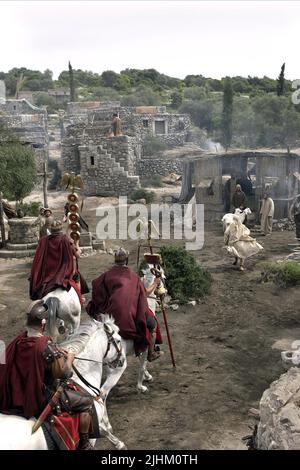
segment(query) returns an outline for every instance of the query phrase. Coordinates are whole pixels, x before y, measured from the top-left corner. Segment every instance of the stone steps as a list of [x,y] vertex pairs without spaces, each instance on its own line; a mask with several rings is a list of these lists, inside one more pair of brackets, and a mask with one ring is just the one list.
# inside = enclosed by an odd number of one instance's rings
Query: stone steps
[[30,258],[34,257],[36,250],[8,250],[0,249],[0,258],[4,259],[15,258],[19,258],[17,259],[30,257]]

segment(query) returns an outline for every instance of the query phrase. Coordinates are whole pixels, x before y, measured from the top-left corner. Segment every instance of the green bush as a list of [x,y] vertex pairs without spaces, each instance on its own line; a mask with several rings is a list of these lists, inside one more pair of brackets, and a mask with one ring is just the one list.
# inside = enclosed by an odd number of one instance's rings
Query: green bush
[[272,281],[280,287],[286,288],[300,284],[300,265],[297,261],[291,260],[287,261],[279,262],[266,262],[261,264],[261,270],[262,268],[261,277],[261,282],[265,282]]
[[165,142],[154,136],[147,136],[143,144],[143,154],[146,156],[155,156],[168,148],[168,146]]
[[158,175],[154,175],[148,178],[144,178],[142,183],[143,187],[163,187],[162,176]]
[[141,188],[141,189],[136,190],[131,196],[132,200],[136,201],[140,199],[145,199],[147,204],[154,202],[155,198],[155,194],[152,190],[151,192]]
[[193,256],[182,248],[174,246],[165,246],[161,248],[161,253],[166,276],[166,283],[169,295],[181,303],[185,303],[190,299],[198,299],[210,293],[212,278],[210,273],[201,267]]
[[25,216],[37,217],[39,214],[42,204],[41,202],[33,202],[29,203],[21,203],[18,208],[19,209],[23,212]]

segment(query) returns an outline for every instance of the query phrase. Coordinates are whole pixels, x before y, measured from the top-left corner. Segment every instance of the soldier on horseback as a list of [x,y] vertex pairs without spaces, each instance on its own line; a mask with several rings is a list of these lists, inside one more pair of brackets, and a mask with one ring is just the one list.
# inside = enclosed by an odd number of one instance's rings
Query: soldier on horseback
[[0,411],[4,413],[22,416],[28,419],[34,416],[38,419],[34,431],[42,424],[46,429],[60,449],[75,449],[88,450],[92,449],[88,439],[99,437],[98,432],[94,433],[93,430],[99,429],[95,422],[94,398],[71,379],[74,355],[53,343],[51,338],[44,335],[48,306],[41,301],[37,301],[27,315],[27,329],[11,342],[6,349],[6,364],[0,364]]
[[59,287],[68,290],[72,287],[74,287],[79,297],[81,304],[83,303],[82,294],[89,292],[86,282],[78,270],[78,259],[80,255],[80,251],[74,243],[72,239],[62,232],[62,222],[55,220],[50,226],[51,234],[40,239],[32,265],[30,280],[30,296],[31,300],[36,300],[41,299],[46,295]]
[[160,353],[155,350],[155,344],[157,321],[155,317],[148,308],[147,297],[154,290],[157,285],[157,280],[147,291],[138,275],[128,267],[128,252],[121,248],[115,254],[115,265],[108,271],[103,274],[92,282],[92,299],[87,306],[87,311],[90,316],[97,319],[101,318],[101,314],[109,314],[113,317],[120,330],[121,337],[126,340],[133,340],[136,354],[143,352],[149,347],[148,361],[152,361],[160,357]]

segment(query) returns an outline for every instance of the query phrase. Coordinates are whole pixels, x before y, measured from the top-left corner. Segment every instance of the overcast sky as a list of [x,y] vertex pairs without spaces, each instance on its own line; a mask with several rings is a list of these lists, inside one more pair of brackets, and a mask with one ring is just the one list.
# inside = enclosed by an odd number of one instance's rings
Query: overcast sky
[[66,70],[69,59],[74,67],[101,73],[105,70],[121,71],[126,68],[154,68],[162,73],[181,78],[189,74],[201,74],[208,77],[219,78],[228,75],[249,75],[277,77],[282,63],[286,61],[286,77],[290,79],[300,78],[299,59],[300,2],[277,1],[123,1],[0,1],[0,39],[1,43],[0,70],[7,72],[10,68],[23,66],[43,71],[50,67],[56,79],[61,70]]

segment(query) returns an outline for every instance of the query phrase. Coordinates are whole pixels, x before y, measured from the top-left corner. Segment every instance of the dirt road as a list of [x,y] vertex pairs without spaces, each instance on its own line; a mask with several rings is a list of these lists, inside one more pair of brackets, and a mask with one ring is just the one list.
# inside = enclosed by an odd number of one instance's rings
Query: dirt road
[[[296,288],[279,290],[271,284],[259,284],[259,260],[280,258],[290,252],[286,244],[293,243],[293,232],[276,232],[269,238],[261,240],[265,250],[258,259],[251,260],[245,273],[240,273],[231,264],[232,260],[223,255],[220,227],[206,227],[204,248],[194,254],[200,263],[209,269],[213,276],[212,294],[196,306],[185,306],[176,311],[167,311],[176,355],[177,369],[173,371],[166,343],[164,347],[166,354],[150,366],[154,377],[148,395],[138,395],[135,388],[137,368],[137,362],[134,357],[130,358],[128,369],[108,400],[108,410],[114,431],[127,445],[129,449],[243,449],[242,437],[249,432],[248,425],[253,423],[247,415],[249,407],[257,407],[262,393],[283,370],[280,360],[280,350],[289,346],[294,339],[300,339],[300,291]],[[9,341],[21,330],[24,322],[24,314],[28,305],[28,284],[27,279],[30,268],[30,260],[0,260],[0,339]],[[104,253],[80,259],[81,270],[89,282],[112,265],[112,256]],[[131,250],[131,263],[135,263],[136,247],[134,241],[124,245]],[[97,446],[101,448],[111,448],[103,438]]]

